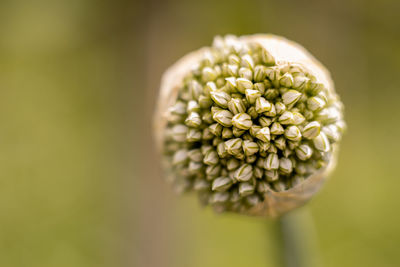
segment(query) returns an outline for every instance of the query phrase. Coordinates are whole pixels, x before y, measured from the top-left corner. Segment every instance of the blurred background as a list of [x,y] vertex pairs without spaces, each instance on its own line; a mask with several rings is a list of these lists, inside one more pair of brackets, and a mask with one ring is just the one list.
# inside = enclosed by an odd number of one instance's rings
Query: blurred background
[[400,177],[399,172],[400,128],[399,89],[400,57],[400,2],[395,0],[365,1],[246,0],[202,1],[172,0],[123,1],[103,0],[39,0],[33,1],[1,0],[0,8],[0,266],[10,267],[117,266],[158,267],[277,266],[277,247],[274,236],[276,230],[274,221],[233,215],[218,216],[208,209],[202,209],[193,196],[177,197],[162,178],[151,136],[151,118],[162,72],[175,61],[188,52],[211,43],[214,35],[227,34],[275,33],[299,42],[329,68],[346,108],[346,118],[349,129],[342,143],[338,168],[325,187],[308,205],[313,217],[322,266],[399,266],[400,221],[399,206]]

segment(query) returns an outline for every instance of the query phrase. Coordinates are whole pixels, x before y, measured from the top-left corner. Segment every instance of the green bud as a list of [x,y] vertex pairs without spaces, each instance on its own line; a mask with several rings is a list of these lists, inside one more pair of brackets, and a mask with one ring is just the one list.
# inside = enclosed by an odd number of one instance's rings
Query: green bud
[[210,187],[209,181],[208,183],[206,180],[198,178],[194,182],[193,189],[197,191],[206,190]]
[[232,91],[236,90],[237,86],[236,82],[236,78],[234,77],[229,77],[224,79],[226,80],[225,86],[231,91]]
[[245,161],[245,162],[250,164],[255,162],[257,158],[257,155],[248,155],[250,156],[246,156]]
[[227,167],[228,171],[232,171],[237,169],[240,165],[240,161],[234,158],[230,158],[227,162]]
[[186,149],[183,149],[176,151],[173,157],[172,162],[173,165],[185,164],[187,162],[188,158],[188,151]]
[[285,130],[284,129],[280,123],[276,122],[274,122],[271,127],[271,134],[278,135],[279,135],[283,134]]
[[334,143],[340,140],[341,136],[337,126],[333,124],[331,124],[322,128],[322,132],[324,132],[328,138],[330,142]]
[[264,163],[264,169],[269,170],[274,170],[279,168],[279,159],[277,154],[275,153],[269,153],[267,158]]
[[228,156],[228,154],[226,150],[225,146],[226,145],[222,142],[218,144],[217,147],[217,151],[218,155],[220,158],[224,158]]
[[215,191],[225,191],[231,187],[232,185],[232,181],[230,178],[226,177],[218,177],[220,178],[216,178],[212,183],[212,190]]
[[222,138],[227,139],[231,138],[233,137],[233,133],[231,129],[229,128],[223,128],[222,133]]
[[[216,115],[214,114],[220,111],[223,111],[224,109],[217,106],[212,106],[211,108],[211,112],[212,116]],[[206,112],[208,113],[207,110]]]
[[245,130],[237,128],[238,127],[232,127],[233,131],[232,131],[234,136],[237,137],[239,137],[245,133]]
[[222,125],[218,123],[214,123],[209,126],[210,132],[214,135],[220,137],[222,133],[223,126]]
[[[275,87],[279,87],[280,72],[279,69],[278,69],[274,67],[270,67],[265,69],[265,73],[270,80],[272,81],[275,86]],[[279,83],[274,84],[274,82],[278,82]]]
[[261,56],[263,63],[265,63],[267,65],[275,65],[275,60],[273,56],[267,51],[264,49],[263,48],[261,52]]
[[311,81],[309,85],[309,88],[307,90],[309,94],[310,92],[310,94],[315,96],[316,95],[321,92],[324,88],[324,85],[320,83],[314,82],[316,81]]
[[303,163],[298,163],[295,168],[296,172],[301,175],[305,175],[307,172],[307,168],[305,164]]
[[271,110],[271,103],[264,98],[262,97],[258,97],[255,102],[255,109],[257,113],[263,113],[268,111]]
[[252,119],[256,119],[258,116],[258,112],[257,114],[256,110],[254,106],[250,106],[252,107],[248,108],[247,113]]
[[247,100],[250,104],[254,104],[257,98],[258,98],[262,95],[261,94],[258,90],[248,89],[246,89],[245,92],[246,98]]
[[292,112],[293,114],[294,123],[292,124],[298,125],[302,124],[305,120],[304,116],[301,113],[297,112]]
[[255,137],[257,133],[262,127],[258,126],[260,125],[254,125],[254,124],[250,127],[249,131],[250,135],[254,137]]
[[312,97],[307,100],[307,107],[312,111],[317,111],[322,109],[326,104],[324,100],[318,97]]
[[200,146],[202,147],[200,148],[203,155],[204,156],[208,151],[212,150],[213,147],[210,145],[202,145],[204,146]]
[[293,113],[289,111],[285,111],[279,118],[280,119],[278,119],[280,123],[284,125],[293,124],[294,122],[294,117]]
[[246,197],[246,202],[251,206],[255,206],[261,202],[261,201],[260,197],[256,194],[253,194]]
[[235,115],[234,115],[232,119],[232,125],[238,128],[243,130],[247,130],[252,126],[252,122],[251,118],[248,114],[244,113],[239,113]]
[[203,158],[203,156],[200,149],[193,149],[188,152],[188,156],[191,161],[198,162],[202,162]]
[[234,155],[235,158],[241,160],[242,162],[245,158],[245,156],[243,152],[241,151]]
[[341,114],[339,110],[337,108],[333,107],[328,107],[330,108],[326,108],[318,112],[317,119],[319,119],[322,123],[326,124],[335,123],[340,120],[341,120]]
[[217,152],[213,150],[209,150],[205,155],[203,160],[204,164],[209,165],[215,165],[219,162],[219,158]]
[[180,124],[176,124],[172,129],[172,136],[173,140],[177,141],[178,142],[182,142],[186,141],[186,135],[188,131],[188,127],[184,125]]
[[220,110],[213,115],[213,119],[219,123],[223,126],[225,127],[229,127],[232,126],[232,119],[233,115],[230,111],[226,110]]
[[236,65],[231,65],[231,64],[227,66],[227,74],[230,76],[237,76],[238,74],[239,67]]
[[202,122],[200,115],[196,112],[191,112],[185,121],[185,123],[187,126],[196,128],[200,126]]
[[221,170],[221,166],[219,163],[218,165],[214,165],[208,166],[206,167],[206,171],[207,179],[210,180],[218,176],[219,175],[220,175]]
[[264,142],[269,142],[270,140],[270,131],[268,127],[264,127],[262,128],[256,133],[255,137],[259,139]]
[[268,89],[267,91],[266,89],[265,95],[266,99],[271,100],[272,100],[279,96],[279,91],[276,89]]
[[206,66],[213,66],[215,62],[216,61],[214,56],[213,55],[213,54],[208,51],[207,51],[203,54],[203,58],[202,63]]
[[244,140],[253,141],[254,139],[248,132],[242,135],[244,136],[240,137]]
[[292,161],[290,159],[282,157],[279,161],[279,171],[286,175],[290,174],[293,170],[293,168]]
[[246,181],[250,180],[253,174],[252,167],[250,164],[243,164],[237,169],[236,170],[234,174],[234,178],[239,181]]
[[272,121],[271,119],[263,116],[259,118],[259,124],[263,127],[267,127],[271,125]]
[[340,133],[344,133],[346,131],[347,127],[346,123],[342,120],[338,120],[335,124],[336,125],[338,130]]
[[295,149],[296,155],[299,159],[304,161],[305,160],[309,159],[312,155],[313,151],[311,147],[306,144],[302,144]]
[[204,90],[207,94],[208,96],[212,91],[216,91],[218,90],[216,85],[215,83],[210,81],[211,82],[207,82],[205,87]]
[[264,142],[260,140],[258,140],[257,143],[258,144],[260,153],[265,152],[267,152],[271,145],[269,142]]
[[203,81],[205,81],[206,82],[215,80],[217,77],[218,76],[216,71],[213,69],[209,67],[205,67],[204,69],[203,67],[202,73],[202,77]]
[[279,181],[275,182],[273,184],[274,189],[278,192],[286,191],[285,190],[285,184],[283,182]]
[[281,150],[284,150],[286,147],[286,141],[284,137],[283,136],[274,140],[274,145]]
[[289,73],[285,73],[280,79],[280,85],[284,86],[285,87],[292,87],[293,83],[293,78],[291,74]]
[[279,115],[284,114],[282,113],[286,111],[286,107],[285,104],[284,104],[281,102],[277,102],[276,104],[275,102],[276,113]]
[[191,80],[188,87],[190,95],[192,99],[197,100],[201,94],[203,90],[202,85],[201,87],[200,83],[195,80]]
[[214,136],[211,132],[209,128],[204,128],[206,129],[203,129],[202,135],[202,139],[205,140],[211,140],[215,137]]
[[277,170],[276,169],[274,170],[265,170],[264,174],[265,174],[267,181],[271,182],[275,181],[279,179],[279,174]]
[[270,144],[269,149],[268,147],[268,152],[271,153],[277,153],[278,151],[277,147],[273,144]]
[[211,98],[207,96],[201,95],[200,95],[198,100],[199,102],[200,107],[204,109],[205,109],[209,108],[212,104],[213,102]]
[[319,122],[315,121],[313,121],[309,123],[303,128],[302,133],[303,136],[308,139],[312,139],[319,135],[320,131],[320,126]]
[[318,136],[313,139],[313,143],[315,148],[320,151],[323,152],[328,152],[330,149],[330,144],[328,139],[324,132],[320,132]]
[[191,142],[197,142],[201,140],[203,136],[201,131],[197,129],[191,128],[189,128],[187,132],[186,139],[186,141]]
[[174,106],[173,106],[169,108],[169,112],[172,114],[181,115],[185,115],[186,113],[186,104],[184,102],[178,101],[177,102]]
[[288,140],[287,143],[290,150],[293,150],[300,145],[300,141],[296,141]]
[[228,106],[229,110],[234,114],[243,113],[247,110],[246,109],[244,102],[239,98],[233,98],[229,101]]
[[267,182],[263,181],[259,181],[257,184],[257,192],[262,193],[260,194],[266,193],[269,189],[270,191],[270,187]]
[[[288,157],[293,154],[293,150],[287,147],[286,146],[282,153],[284,157]],[[290,142],[292,141],[287,141]]]
[[253,83],[249,80],[245,78],[238,78],[236,81],[238,91],[243,94],[245,94],[246,89],[250,89],[253,88]]
[[264,73],[265,67],[261,65],[257,65],[254,70],[254,80],[257,82],[262,82],[265,78],[265,71]]
[[257,90],[262,94],[266,93],[265,92],[265,84],[263,83],[255,83],[254,85],[254,89]]
[[252,184],[248,183],[240,183],[239,186],[239,195],[243,197],[243,196],[247,196],[252,194],[253,193],[255,188],[254,187]]
[[298,90],[306,90],[308,88],[310,81],[310,79],[306,77],[302,76],[296,76],[294,77],[293,88],[294,88]]
[[301,98],[302,94],[296,90],[287,90],[282,96],[283,103],[288,106],[292,106]]
[[246,54],[247,55],[242,56],[241,62],[241,66],[244,66],[242,67],[253,69],[254,67],[254,62],[250,55]]
[[223,108],[227,108],[228,106],[228,102],[230,101],[231,97],[226,93],[222,91],[214,91],[210,92],[211,97],[214,102],[215,103],[221,107]]
[[191,174],[195,174],[199,172],[202,169],[203,165],[201,162],[196,162],[190,161],[188,167],[188,169]]
[[249,156],[254,154],[258,152],[259,148],[256,142],[251,141],[247,140],[244,140],[242,144],[243,150],[246,156]]
[[240,59],[237,55],[231,54],[230,56],[229,54],[228,60],[229,64],[238,65],[240,64]]
[[301,136],[301,132],[298,127],[294,126],[290,126],[285,129],[285,133],[284,134],[286,138],[293,141],[297,141],[301,140],[302,134]]
[[271,117],[275,117],[276,115],[276,109],[274,104],[271,104],[271,109],[269,111],[262,113],[266,116]]
[[173,124],[181,123],[184,119],[184,116],[182,115],[173,114],[169,114],[169,116],[167,118],[168,122],[172,123]]
[[210,201],[213,204],[223,203],[227,201],[228,201],[229,197],[229,193],[227,192],[216,192],[212,194]]
[[243,67],[241,68],[240,68],[238,73],[240,77],[248,80],[252,80],[253,76],[253,72],[248,68]]
[[187,105],[187,111],[188,113],[195,112],[199,112],[200,110],[200,106],[198,102],[194,100],[190,100]]
[[256,178],[261,179],[263,176],[263,169],[262,169],[258,167],[254,167],[253,173]]
[[225,142],[225,148],[228,154],[233,155],[235,155],[241,152],[242,144],[242,139],[240,138],[236,138],[234,139],[230,139]]

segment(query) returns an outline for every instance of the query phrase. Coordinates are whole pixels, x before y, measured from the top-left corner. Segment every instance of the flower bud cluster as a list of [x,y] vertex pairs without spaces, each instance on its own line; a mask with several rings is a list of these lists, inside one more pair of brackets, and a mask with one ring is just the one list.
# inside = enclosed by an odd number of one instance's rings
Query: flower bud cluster
[[327,88],[300,64],[292,63],[277,63],[272,55],[258,44],[242,42],[234,36],[216,37],[213,44],[205,53],[203,57],[184,79],[175,102],[168,110],[168,124],[165,131],[164,146],[165,161],[173,181],[178,189],[184,191],[197,191],[203,204],[214,206],[219,211],[230,211],[241,212],[263,201],[267,190],[285,191],[301,183],[311,175],[328,164],[332,155],[332,145],[340,140],[345,127],[342,115],[343,106],[333,88]]

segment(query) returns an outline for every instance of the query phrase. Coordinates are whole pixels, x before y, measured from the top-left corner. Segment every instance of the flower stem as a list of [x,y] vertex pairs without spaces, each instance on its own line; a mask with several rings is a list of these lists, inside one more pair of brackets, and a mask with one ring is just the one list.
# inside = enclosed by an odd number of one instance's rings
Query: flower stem
[[304,208],[284,215],[278,219],[278,228],[281,256],[280,261],[282,266],[289,267],[320,267],[321,263],[318,254],[315,231],[311,214]]

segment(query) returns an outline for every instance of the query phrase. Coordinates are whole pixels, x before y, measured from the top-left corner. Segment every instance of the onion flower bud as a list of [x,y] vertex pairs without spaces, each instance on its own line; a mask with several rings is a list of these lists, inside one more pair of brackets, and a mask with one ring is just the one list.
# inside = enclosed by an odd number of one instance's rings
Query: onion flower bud
[[233,212],[251,215],[279,216],[306,203],[321,187],[335,165],[339,142],[345,129],[343,117],[343,105],[336,93],[329,71],[299,44],[278,36],[265,34],[238,37],[230,35],[215,38],[211,47],[205,47],[185,56],[168,69],[163,76],[154,121],[154,131],[158,148],[162,151],[164,166],[174,186],[182,191],[197,193],[203,204],[211,206],[218,212]]

